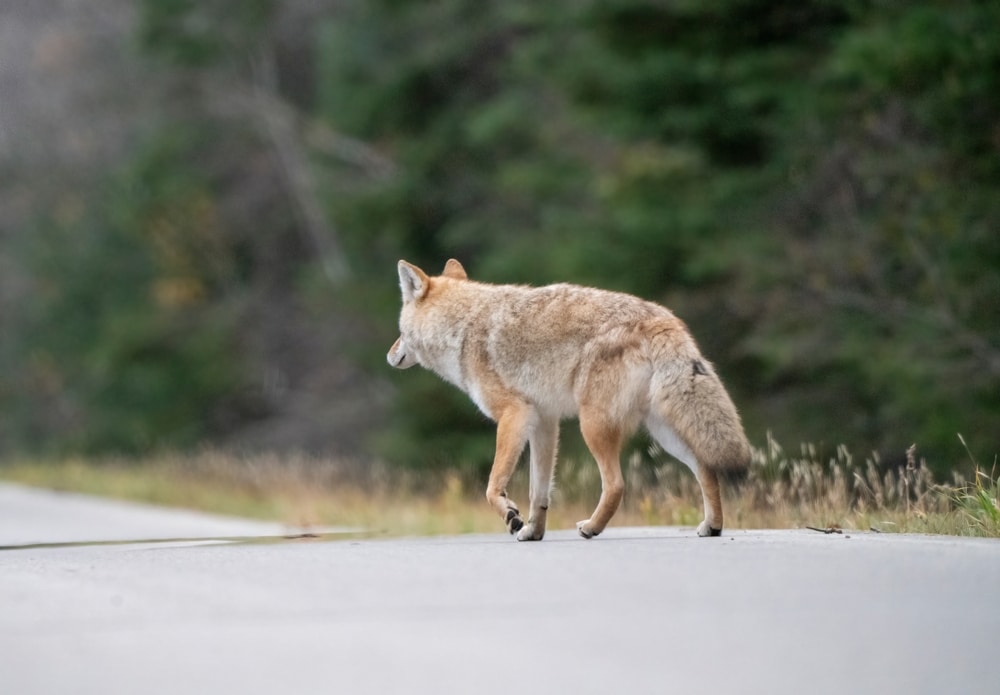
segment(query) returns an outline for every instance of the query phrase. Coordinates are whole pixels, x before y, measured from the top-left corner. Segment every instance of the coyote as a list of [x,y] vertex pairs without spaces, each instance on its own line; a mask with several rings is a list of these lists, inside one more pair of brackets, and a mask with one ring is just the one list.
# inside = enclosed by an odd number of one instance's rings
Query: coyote
[[[576,524],[580,534],[588,539],[601,534],[619,506],[624,488],[619,458],[622,443],[643,424],[664,449],[692,469],[702,489],[705,517],[696,530],[699,536],[720,536],[723,523],[718,471],[746,469],[752,455],[736,409],[711,364],[702,355],[684,323],[665,307],[626,294],[567,284],[538,287],[487,284],[470,280],[460,262],[450,259],[441,276],[431,277],[415,265],[399,260],[398,271],[403,303],[399,321],[400,335],[386,355],[389,365],[403,370],[419,363],[466,392],[484,414],[497,423],[497,444],[485,497],[519,541],[543,539],[555,465],[560,418],[578,416],[583,438],[601,470],[602,492],[593,516]],[[530,444],[530,512],[526,524],[505,490],[526,443]]]

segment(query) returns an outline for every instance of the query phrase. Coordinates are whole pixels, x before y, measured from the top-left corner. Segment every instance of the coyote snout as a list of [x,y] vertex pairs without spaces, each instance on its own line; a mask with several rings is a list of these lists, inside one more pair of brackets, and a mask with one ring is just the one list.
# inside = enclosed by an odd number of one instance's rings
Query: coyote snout
[[[472,282],[459,262],[451,259],[440,276],[432,277],[403,260],[398,265],[403,304],[399,321],[400,335],[387,354],[389,365],[403,369],[419,363],[466,392],[482,412],[497,423],[497,447],[485,496],[517,540],[541,540],[544,535],[561,418],[578,416],[584,440],[599,465],[603,492],[591,517],[576,524],[581,535],[588,539],[602,532],[620,504],[624,488],[619,459],[623,442],[643,424],[663,448],[694,470],[703,492],[705,517],[697,529],[698,536],[721,535],[723,517],[717,471],[747,468],[751,454],[737,411],[711,364],[702,356],[683,322],[662,306],[629,295],[565,284],[537,288]],[[517,505],[507,497],[506,487],[525,444],[530,446],[530,498],[528,522],[523,521]]]
[[408,353],[404,345],[402,335],[394,343],[387,354],[387,362],[392,366],[401,369],[406,369],[416,364],[416,361],[413,359],[412,354]]

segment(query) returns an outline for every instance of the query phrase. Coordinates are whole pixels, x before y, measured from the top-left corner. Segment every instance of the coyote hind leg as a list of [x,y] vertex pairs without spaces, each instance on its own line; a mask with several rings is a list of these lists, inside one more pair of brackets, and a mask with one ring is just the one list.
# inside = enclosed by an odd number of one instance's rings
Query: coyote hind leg
[[620,428],[610,423],[599,413],[593,413],[580,409],[580,427],[586,444],[597,461],[602,479],[602,492],[598,505],[590,518],[577,523],[577,528],[582,537],[589,539],[601,533],[617,510],[623,497],[624,487],[619,457],[623,439],[623,435]]
[[723,516],[718,476],[715,470],[699,464],[691,450],[682,442],[673,429],[666,425],[661,421],[650,418],[646,423],[647,428],[663,449],[689,467],[698,481],[702,492],[705,517],[696,529],[697,535],[701,537],[721,535],[723,524]]
[[705,517],[695,530],[700,537],[721,535],[723,524],[723,516],[718,476],[715,470],[702,466],[698,466],[694,470],[702,491]]

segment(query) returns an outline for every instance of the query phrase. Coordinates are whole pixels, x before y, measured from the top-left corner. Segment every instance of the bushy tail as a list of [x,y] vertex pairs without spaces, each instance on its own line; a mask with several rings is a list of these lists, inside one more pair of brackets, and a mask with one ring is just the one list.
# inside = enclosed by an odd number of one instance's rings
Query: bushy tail
[[739,477],[750,465],[751,451],[737,410],[711,364],[699,356],[693,356],[689,359],[674,359],[667,365],[661,365],[654,378],[651,395],[654,411],[676,435],[696,459],[698,465]]

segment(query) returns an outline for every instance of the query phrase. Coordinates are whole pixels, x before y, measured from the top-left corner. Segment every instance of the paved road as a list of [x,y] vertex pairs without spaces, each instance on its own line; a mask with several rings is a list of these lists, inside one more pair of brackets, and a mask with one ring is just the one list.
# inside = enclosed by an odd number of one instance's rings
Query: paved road
[[[1000,632],[1000,542],[866,534],[827,536],[806,531],[734,531],[719,538],[697,539],[689,528],[611,528],[597,540],[583,541],[570,531],[553,533],[542,543],[519,544],[504,535],[422,539],[257,542],[204,545],[151,544],[28,548],[0,550],[0,693],[33,693],[406,693],[718,693],[997,693],[996,639]],[[12,521],[0,507],[0,528]]]
[[0,481],[0,548],[38,544],[92,542],[116,542],[120,541],[279,536],[297,532],[280,524],[256,521],[186,510],[171,509],[100,498],[79,494],[39,489]]

